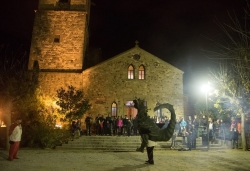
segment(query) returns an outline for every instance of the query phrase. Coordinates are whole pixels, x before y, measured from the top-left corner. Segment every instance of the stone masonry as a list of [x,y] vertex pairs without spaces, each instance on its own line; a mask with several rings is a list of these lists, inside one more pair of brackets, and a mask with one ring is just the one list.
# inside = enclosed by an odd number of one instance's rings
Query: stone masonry
[[[126,115],[127,107],[125,103],[136,98],[144,98],[149,109],[149,115],[154,116],[153,108],[159,103],[169,103],[173,104],[176,111],[177,117],[184,115],[183,75],[183,71],[178,69],[157,57],[140,48],[137,42],[135,47],[99,64],[85,70],[83,70],[83,64],[85,56],[85,52],[88,42],[88,28],[90,5],[90,0],[40,0],[38,9],[36,13],[30,51],[29,63],[28,67],[30,71],[33,67],[34,63],[38,63],[40,71],[39,76],[40,88],[43,94],[53,100],[55,100],[56,90],[62,87],[65,88],[70,85],[84,91],[86,97],[90,99],[92,106],[89,112],[95,117],[98,113],[106,116],[111,113],[111,107],[112,103],[117,103],[117,115],[122,116]],[[134,67],[135,79],[128,79],[128,68],[131,64]],[[145,69],[145,79],[138,79],[139,67],[142,65]],[[163,110],[164,115],[170,116],[170,112]],[[139,59],[133,56],[138,55]]]
[[[118,106],[118,115],[123,117],[126,113],[126,108],[125,103],[132,100],[136,97],[146,99],[148,108],[152,108],[148,112],[150,116],[154,116],[153,108],[155,107],[157,102],[162,103],[170,103],[174,105],[177,116],[184,116],[183,91],[183,72],[162,60],[147,52],[136,45],[135,47],[95,66],[83,71],[82,75],[83,81],[83,89],[87,97],[91,99],[92,107],[90,112],[95,115],[99,113],[107,116],[107,115],[111,113],[111,105],[114,101]],[[145,66],[145,79],[143,80],[138,79],[138,70],[140,65]],[[128,79],[128,68],[131,63],[135,69],[135,79]],[[130,56],[134,54],[140,54],[140,60],[135,60]],[[163,112],[169,116],[171,115],[167,110]]]

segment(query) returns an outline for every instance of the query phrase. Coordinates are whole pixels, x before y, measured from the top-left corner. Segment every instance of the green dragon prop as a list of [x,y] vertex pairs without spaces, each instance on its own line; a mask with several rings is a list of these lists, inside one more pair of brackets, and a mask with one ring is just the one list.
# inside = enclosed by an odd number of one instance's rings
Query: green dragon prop
[[176,121],[176,117],[174,109],[172,105],[168,103],[162,104],[159,105],[154,108],[154,111],[157,111],[159,109],[166,108],[170,111],[171,115],[171,119],[166,129],[160,129],[155,123],[148,115],[146,106],[144,106],[144,100],[138,99],[134,100],[133,99],[134,106],[138,111],[136,118],[136,119],[138,123],[139,133],[141,136],[142,141],[141,146],[141,147],[136,149],[136,151],[144,152],[144,148],[148,145],[148,140],[155,141],[168,141],[172,136],[174,132]]

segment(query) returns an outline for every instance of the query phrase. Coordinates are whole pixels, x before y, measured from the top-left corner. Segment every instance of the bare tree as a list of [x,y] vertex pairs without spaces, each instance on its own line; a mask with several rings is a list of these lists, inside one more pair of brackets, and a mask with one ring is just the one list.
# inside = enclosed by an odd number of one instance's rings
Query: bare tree
[[245,114],[249,113],[250,93],[250,51],[249,43],[250,33],[250,29],[248,24],[249,14],[249,5],[245,11],[245,17],[243,21],[238,19],[235,15],[228,15],[233,23],[229,24],[217,22],[218,26],[222,29],[225,34],[227,39],[225,43],[217,42],[213,41],[214,45],[219,49],[216,51],[209,51],[209,57],[218,60],[220,65],[218,70],[211,71],[211,77],[216,84],[218,89],[217,94],[220,97],[226,100],[220,102],[221,104],[230,103],[228,106],[223,108],[223,110],[233,111],[235,114],[239,114],[241,117],[241,130],[242,144],[243,150],[247,150],[247,147],[245,133]]

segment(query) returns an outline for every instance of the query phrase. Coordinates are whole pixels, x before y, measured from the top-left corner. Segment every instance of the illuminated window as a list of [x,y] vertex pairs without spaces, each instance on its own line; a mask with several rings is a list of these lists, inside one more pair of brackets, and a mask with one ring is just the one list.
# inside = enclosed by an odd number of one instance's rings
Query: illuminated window
[[134,68],[131,64],[128,68],[128,79],[134,79]]
[[143,65],[142,64],[139,68],[139,79],[145,79],[145,69]]
[[117,105],[114,101],[112,104],[112,107],[111,116],[117,116]]
[[60,35],[55,35],[54,40],[55,43],[60,43]]

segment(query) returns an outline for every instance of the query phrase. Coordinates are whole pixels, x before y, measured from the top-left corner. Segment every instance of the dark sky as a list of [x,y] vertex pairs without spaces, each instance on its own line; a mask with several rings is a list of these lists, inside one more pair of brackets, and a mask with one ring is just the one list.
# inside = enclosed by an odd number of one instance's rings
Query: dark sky
[[[227,23],[230,21],[228,13],[233,14],[233,11],[241,20],[246,6],[246,0],[151,0],[92,0],[92,4],[90,22],[90,46],[101,48],[103,53],[103,59],[107,59],[116,55],[133,47],[135,40],[139,40],[139,46],[145,50],[155,55],[185,72],[184,77],[184,84],[185,92],[193,96],[192,92],[197,91],[197,87],[201,82],[206,81],[206,76],[207,68],[212,66],[214,62],[206,58],[202,50],[210,49],[210,43],[207,38],[217,40],[223,33],[215,22],[216,17],[221,23]],[[34,10],[37,9],[38,0],[3,0],[0,9],[0,43],[16,43],[24,44],[27,49],[29,49],[34,18]]]

